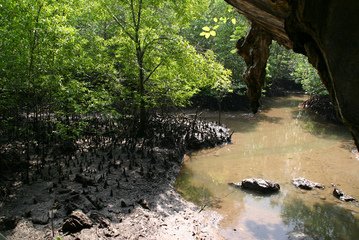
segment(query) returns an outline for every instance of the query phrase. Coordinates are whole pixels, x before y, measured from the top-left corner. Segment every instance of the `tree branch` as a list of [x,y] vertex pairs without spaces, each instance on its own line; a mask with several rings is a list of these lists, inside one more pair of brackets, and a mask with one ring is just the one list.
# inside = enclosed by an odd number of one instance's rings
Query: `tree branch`
[[135,42],[136,41],[134,36],[131,35],[126,29],[124,25],[125,24],[121,22],[121,20],[116,17],[108,7],[106,4],[105,7],[106,10],[111,16],[114,20],[121,28],[128,37]]
[[173,39],[166,37],[160,37],[158,38],[152,39],[151,41],[146,44],[143,48],[143,52],[145,53],[148,47],[149,47],[155,43],[160,41],[163,40],[173,40]]
[[144,81],[144,83],[148,81],[154,72],[162,65],[164,61],[162,60],[150,73],[146,78]]

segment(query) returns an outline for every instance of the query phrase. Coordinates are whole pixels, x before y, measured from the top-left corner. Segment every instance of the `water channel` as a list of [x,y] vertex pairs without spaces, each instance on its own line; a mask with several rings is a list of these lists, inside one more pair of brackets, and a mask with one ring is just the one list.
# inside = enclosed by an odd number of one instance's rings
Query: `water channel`
[[[298,108],[299,104],[305,100],[307,96],[294,95],[289,97],[272,98],[264,100],[264,109],[256,115],[240,112],[232,112],[223,114],[223,122],[234,131],[231,144],[194,153],[187,159],[176,183],[178,191],[187,199],[196,203],[200,206],[213,209],[223,216],[220,227],[220,232],[224,239],[296,239],[340,239],[359,239],[359,204],[341,202],[332,196],[333,184],[354,197],[359,198],[359,161],[355,152],[351,136],[344,127],[316,120],[305,111]],[[278,195],[264,196],[236,189],[228,185],[229,182],[238,182],[247,177],[257,177],[277,181],[282,189]],[[308,191],[297,189],[291,184],[291,178],[304,177],[310,180],[324,184],[326,189]],[[216,120],[216,113],[208,113],[206,117],[211,120]]]

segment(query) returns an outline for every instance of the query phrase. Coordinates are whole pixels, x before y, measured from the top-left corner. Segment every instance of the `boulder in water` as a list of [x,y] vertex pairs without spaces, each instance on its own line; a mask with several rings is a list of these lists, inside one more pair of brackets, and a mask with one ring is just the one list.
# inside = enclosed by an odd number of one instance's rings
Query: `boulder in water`
[[340,189],[336,188],[334,188],[333,193],[333,195],[337,198],[342,201],[349,202],[353,201],[357,201],[354,197],[347,195],[342,191]]
[[314,188],[324,189],[324,185],[321,184],[316,182],[313,182],[309,180],[302,177],[298,178],[296,178],[292,180],[293,185],[294,185],[299,188],[306,190],[312,190]]
[[280,185],[277,183],[271,181],[258,178],[249,178],[243,180],[239,183],[230,183],[230,185],[247,190],[255,191],[261,193],[266,194],[275,193],[279,191],[280,189]]

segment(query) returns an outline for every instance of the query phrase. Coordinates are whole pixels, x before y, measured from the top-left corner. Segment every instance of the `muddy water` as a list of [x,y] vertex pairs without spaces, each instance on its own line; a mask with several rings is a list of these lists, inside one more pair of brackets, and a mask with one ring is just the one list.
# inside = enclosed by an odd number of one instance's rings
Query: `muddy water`
[[[353,145],[350,135],[345,128],[332,125],[315,120],[297,107],[299,103],[307,98],[303,96],[292,96],[283,98],[277,98],[265,101],[263,110],[255,116],[249,114],[237,112],[223,114],[223,122],[235,132],[232,137],[233,144],[194,153],[185,163],[177,182],[177,189],[186,198],[197,203],[204,208],[211,208],[219,212],[223,217],[220,228],[221,233],[225,239],[303,239],[294,237],[310,237],[316,239],[359,239],[359,208],[357,204],[340,202],[332,196],[332,184],[336,184],[345,192],[359,199],[359,161],[353,150]],[[249,177],[259,177],[275,181],[280,184],[281,190],[279,194],[268,196],[263,196],[238,190],[228,186],[228,182],[236,182]],[[296,177],[304,177],[313,181],[322,183],[326,186],[325,190],[306,191],[297,189],[291,184],[291,179]],[[216,114],[207,114],[209,119],[215,120]]]

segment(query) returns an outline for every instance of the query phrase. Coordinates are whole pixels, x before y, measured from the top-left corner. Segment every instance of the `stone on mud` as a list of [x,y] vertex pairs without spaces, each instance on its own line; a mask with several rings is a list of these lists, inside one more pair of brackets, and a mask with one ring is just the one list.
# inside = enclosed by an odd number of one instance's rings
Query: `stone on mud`
[[230,185],[247,190],[255,191],[261,193],[266,194],[275,193],[279,191],[280,189],[280,185],[277,183],[271,181],[258,178],[249,178],[243,180],[239,183],[230,183]]
[[32,223],[34,224],[45,225],[49,223],[49,217],[47,212],[46,211],[44,212],[35,212],[32,217],[31,220],[32,218]]
[[334,188],[333,193],[333,195],[337,198],[342,201],[349,202],[353,201],[357,201],[354,197],[347,195],[342,191],[340,189],[336,188]]
[[75,233],[80,231],[83,229],[92,227],[93,223],[89,217],[80,210],[75,210],[77,211],[72,212],[70,216],[66,219],[62,227],[62,231],[65,233]]
[[292,180],[293,185],[301,189],[308,190],[312,190],[314,188],[324,189],[324,185],[321,184],[316,182],[313,182],[309,180],[302,177],[300,177]]

